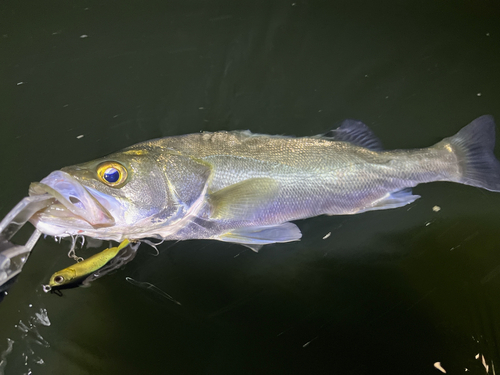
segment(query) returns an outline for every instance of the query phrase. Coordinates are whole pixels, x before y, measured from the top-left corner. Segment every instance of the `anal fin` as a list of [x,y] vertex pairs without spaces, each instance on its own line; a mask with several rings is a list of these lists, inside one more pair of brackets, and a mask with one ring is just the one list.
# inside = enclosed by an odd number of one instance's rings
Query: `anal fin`
[[377,210],[389,209],[396,208],[404,206],[413,202],[421,196],[417,195],[413,195],[411,188],[406,188],[388,194],[382,198],[378,200],[373,202],[371,206],[365,208],[359,211],[359,213],[368,211]]
[[256,226],[239,228],[231,230],[218,237],[221,241],[241,244],[250,248],[254,251],[258,251],[265,244],[289,242],[299,240],[302,235],[300,230],[294,223],[286,222],[278,225]]

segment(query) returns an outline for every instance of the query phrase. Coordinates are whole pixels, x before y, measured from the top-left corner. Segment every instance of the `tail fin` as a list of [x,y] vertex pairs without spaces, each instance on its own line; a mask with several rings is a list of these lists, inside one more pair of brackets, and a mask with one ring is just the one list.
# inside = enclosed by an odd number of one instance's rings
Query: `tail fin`
[[461,173],[461,177],[458,182],[465,184],[483,188],[492,191],[500,192],[500,163],[493,154],[495,143],[495,123],[493,117],[489,115],[485,115],[476,119],[466,126],[453,136],[444,139],[440,144],[446,143],[452,146],[454,152],[458,158]]

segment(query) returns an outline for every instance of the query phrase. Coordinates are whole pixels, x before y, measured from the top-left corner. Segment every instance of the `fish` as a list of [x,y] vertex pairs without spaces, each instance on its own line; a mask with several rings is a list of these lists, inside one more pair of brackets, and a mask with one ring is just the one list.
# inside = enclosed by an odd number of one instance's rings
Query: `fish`
[[421,196],[413,194],[411,188],[422,183],[446,181],[469,185],[496,192],[500,192],[500,162],[494,157],[495,123],[492,116],[486,115],[476,119],[455,134],[429,147],[406,150],[383,150],[380,141],[363,122],[355,120],[344,120],[340,127],[322,135],[302,137],[256,134],[246,131],[205,132],[154,139],[136,144],[102,158],[56,170],[40,181],[30,184],[29,196],[48,194],[54,198],[53,203],[35,214],[29,221],[44,234],[60,237],[80,235],[106,240],[122,241],[126,239],[136,241],[147,238],[167,240],[209,239],[241,244],[257,251],[264,245],[301,240],[302,233],[293,221],[321,215],[348,215],[377,210],[397,208],[410,204]]
[[104,266],[118,254],[123,249],[130,244],[130,240],[126,239],[117,246],[115,247],[108,248],[84,260],[54,273],[49,280],[48,288],[44,286],[44,290],[50,290],[55,287],[59,287],[73,283],[98,270]]

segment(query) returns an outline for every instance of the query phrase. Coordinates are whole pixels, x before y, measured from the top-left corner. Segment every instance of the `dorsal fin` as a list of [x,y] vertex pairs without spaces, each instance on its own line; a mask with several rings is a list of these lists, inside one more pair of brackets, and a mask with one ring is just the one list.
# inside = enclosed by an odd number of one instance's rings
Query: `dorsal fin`
[[327,137],[337,141],[349,142],[349,143],[375,151],[379,151],[382,150],[382,145],[380,141],[369,128],[369,127],[360,121],[351,119],[345,119],[337,129],[334,129],[324,134],[323,137]]

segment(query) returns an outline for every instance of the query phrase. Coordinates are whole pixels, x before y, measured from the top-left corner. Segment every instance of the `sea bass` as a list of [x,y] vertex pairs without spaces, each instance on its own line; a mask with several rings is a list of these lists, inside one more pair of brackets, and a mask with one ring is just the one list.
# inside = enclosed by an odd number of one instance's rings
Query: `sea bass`
[[50,194],[56,201],[32,217],[31,221],[42,233],[60,237],[78,235],[117,241],[155,238],[168,240],[211,239],[243,244],[257,251],[262,245],[300,240],[302,232],[291,221],[321,215],[345,215],[404,206],[420,197],[411,193],[411,186],[434,181],[448,181],[480,187],[492,191],[500,191],[500,164],[494,155],[495,125],[492,116],[481,116],[454,135],[428,148],[385,151],[367,126],[358,121],[345,120],[339,128],[323,135],[302,138],[256,134],[246,131],[207,132],[156,139],[137,144],[103,158],[54,171],[40,182],[30,185],[30,195]]

